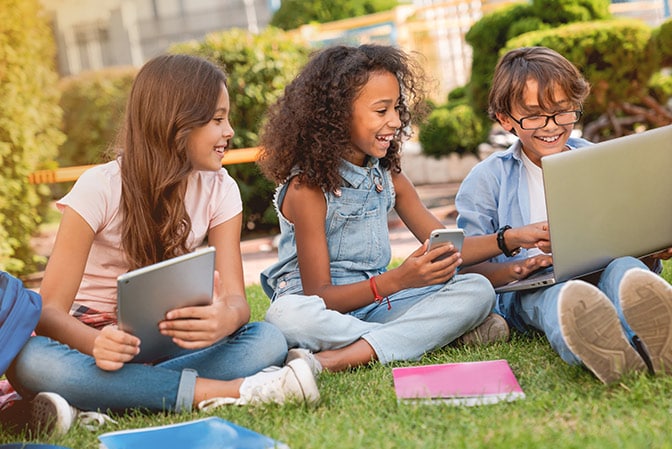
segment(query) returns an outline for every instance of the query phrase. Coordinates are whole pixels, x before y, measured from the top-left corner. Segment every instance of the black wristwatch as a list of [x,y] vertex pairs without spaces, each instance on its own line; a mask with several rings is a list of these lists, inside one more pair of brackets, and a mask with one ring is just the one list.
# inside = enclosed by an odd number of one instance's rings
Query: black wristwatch
[[499,248],[506,257],[512,257],[520,253],[521,249],[520,246],[512,251],[509,251],[506,245],[504,234],[507,230],[511,229],[512,226],[506,225],[498,229],[497,234],[497,243]]

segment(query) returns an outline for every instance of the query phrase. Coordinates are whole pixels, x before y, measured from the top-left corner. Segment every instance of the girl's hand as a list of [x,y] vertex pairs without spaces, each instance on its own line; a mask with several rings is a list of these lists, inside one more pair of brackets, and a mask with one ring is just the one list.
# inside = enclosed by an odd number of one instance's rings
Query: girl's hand
[[115,371],[123,367],[124,364],[131,361],[140,351],[140,339],[119,329],[116,325],[111,325],[103,328],[95,338],[92,353],[97,366],[101,369],[108,371]]
[[423,245],[416,250],[396,269],[402,289],[445,283],[455,275],[457,269],[462,263],[461,255],[451,243],[438,246],[427,252],[428,240]]
[[185,349],[199,349],[207,347],[238,330],[227,319],[227,305],[222,302],[216,302],[210,305],[180,308],[169,311],[166,315],[166,319],[159,323],[160,332],[164,335],[171,337],[174,343]]
[[537,248],[547,254],[551,252],[550,234],[549,231],[548,223],[545,221],[531,224],[516,228],[513,228],[505,232],[505,239],[509,248],[515,248],[522,247],[527,249],[532,248]]
[[510,274],[513,280],[517,280],[526,278],[532,273],[540,269],[548,267],[552,264],[552,256],[546,255],[540,255],[520,260],[510,262]]
[[[219,288],[220,282],[218,270],[215,272],[212,304],[205,306],[186,307],[169,311],[166,315],[166,319],[158,324],[162,334],[171,337],[174,343],[181,347],[188,349],[198,349],[207,347],[236,331],[239,327],[237,320],[237,314],[228,306],[227,302],[219,298]],[[228,319],[236,316],[236,320]]]

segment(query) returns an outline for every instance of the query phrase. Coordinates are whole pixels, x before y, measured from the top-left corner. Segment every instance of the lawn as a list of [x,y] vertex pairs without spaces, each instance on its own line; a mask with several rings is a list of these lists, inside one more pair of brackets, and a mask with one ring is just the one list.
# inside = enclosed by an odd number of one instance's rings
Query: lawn
[[[195,412],[182,415],[130,415],[117,418],[118,424],[108,425],[95,433],[76,426],[66,435],[48,442],[72,448],[98,448],[97,434],[108,431],[180,422],[215,415],[287,443],[292,449],[367,448],[568,448],[672,448],[672,376],[651,377],[643,374],[632,374],[613,386],[604,386],[584,368],[565,365],[552,351],[543,336],[515,334],[510,341],[481,348],[446,348],[435,352],[414,363],[399,363],[389,366],[375,365],[343,373],[323,373],[318,380],[323,402],[312,411],[298,406],[229,407],[217,409],[209,414]],[[393,389],[391,366],[398,366],[491,359],[507,359],[526,394],[525,400],[474,407],[398,404]],[[260,319],[268,302],[259,286],[251,286],[247,290],[255,319]],[[672,262],[667,262],[663,276],[672,282]],[[12,441],[10,436],[0,435],[0,444]]]

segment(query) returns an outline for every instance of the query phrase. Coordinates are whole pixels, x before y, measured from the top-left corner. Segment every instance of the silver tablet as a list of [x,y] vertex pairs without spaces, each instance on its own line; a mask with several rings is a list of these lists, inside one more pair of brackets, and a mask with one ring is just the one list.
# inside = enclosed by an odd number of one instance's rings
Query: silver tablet
[[180,351],[179,347],[173,343],[171,338],[163,335],[159,332],[158,323],[163,320],[168,311],[181,307],[211,304],[213,294],[215,251],[214,247],[206,247],[184,255],[167,260],[120,275],[117,280],[117,311],[119,327],[123,330],[136,336],[141,339],[140,352],[132,362],[144,363],[160,361]]

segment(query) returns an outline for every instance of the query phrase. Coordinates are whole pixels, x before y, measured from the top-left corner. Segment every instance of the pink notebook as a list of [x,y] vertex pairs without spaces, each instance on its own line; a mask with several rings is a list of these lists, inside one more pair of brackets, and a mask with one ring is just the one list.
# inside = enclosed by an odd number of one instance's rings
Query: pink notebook
[[394,386],[399,402],[440,402],[449,404],[470,406],[475,405],[490,404],[502,401],[511,401],[526,397],[506,360],[454,363],[407,367],[393,368]]

